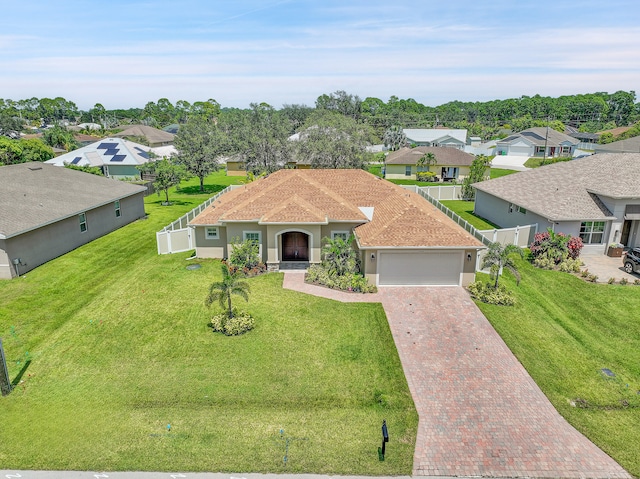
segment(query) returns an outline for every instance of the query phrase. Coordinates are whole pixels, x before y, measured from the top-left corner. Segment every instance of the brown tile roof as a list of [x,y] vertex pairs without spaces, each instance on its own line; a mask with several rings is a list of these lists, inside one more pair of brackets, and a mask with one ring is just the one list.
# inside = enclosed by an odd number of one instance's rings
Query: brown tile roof
[[[300,224],[309,223],[327,223],[339,221],[361,223],[355,230],[360,247],[482,247],[481,243],[423,198],[416,194],[361,170],[313,170],[281,170],[261,179],[232,190],[222,196],[191,221],[190,225],[223,225],[228,222],[253,221],[263,224],[286,223]],[[371,222],[360,208],[374,208]]]
[[474,184],[476,189],[523,207],[528,210],[554,221],[583,220],[602,220],[614,216],[599,199],[597,195],[615,198],[640,198],[640,185],[636,173],[640,167],[640,153],[600,153],[591,156],[570,161],[557,163],[499,178]]
[[131,125],[125,129],[112,135],[116,137],[145,137],[151,144],[162,143],[171,143],[174,141],[175,135],[171,133],[152,127],[145,125]]
[[386,159],[386,164],[415,165],[418,160],[427,153],[433,153],[437,161],[436,166],[470,166],[473,161],[474,156],[456,148],[446,147],[433,147],[419,146],[414,148],[410,148],[404,147],[396,151],[389,153]]

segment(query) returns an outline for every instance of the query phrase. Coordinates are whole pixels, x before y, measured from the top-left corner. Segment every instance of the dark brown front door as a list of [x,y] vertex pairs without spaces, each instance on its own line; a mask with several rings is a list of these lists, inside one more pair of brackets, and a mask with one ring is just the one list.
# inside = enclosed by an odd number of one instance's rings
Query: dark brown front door
[[282,234],[283,255],[282,260],[285,261],[309,261],[308,240],[308,235],[300,232],[291,232]]
[[622,232],[620,242],[621,243],[626,246],[629,240],[629,236],[631,228],[632,221],[628,220],[625,220],[623,224]]

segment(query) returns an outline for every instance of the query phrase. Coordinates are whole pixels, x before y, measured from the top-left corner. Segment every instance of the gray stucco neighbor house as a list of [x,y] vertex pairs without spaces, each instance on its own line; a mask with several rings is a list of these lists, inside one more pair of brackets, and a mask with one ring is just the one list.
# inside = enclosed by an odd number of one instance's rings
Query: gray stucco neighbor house
[[144,187],[38,162],[32,162],[0,167],[0,279],[8,279],[25,273],[44,263],[144,216]]
[[640,182],[637,175],[640,170],[640,153],[603,153],[575,160],[553,164],[487,181],[474,184],[476,190],[475,213],[505,228],[537,223],[539,232],[551,227],[555,231],[581,237],[586,248],[598,248],[605,254],[607,245],[611,243],[621,243],[628,247],[640,247]]

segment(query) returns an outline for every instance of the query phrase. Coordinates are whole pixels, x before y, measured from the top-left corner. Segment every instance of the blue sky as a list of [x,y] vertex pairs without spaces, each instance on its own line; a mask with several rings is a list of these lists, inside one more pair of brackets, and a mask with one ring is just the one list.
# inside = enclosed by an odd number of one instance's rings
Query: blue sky
[[640,2],[636,0],[551,0],[439,0],[273,0],[152,0],[140,1],[34,0],[2,9],[2,27],[0,31],[0,98],[64,97],[86,110],[100,101],[107,109],[137,107],[160,98],[193,102],[213,98],[226,107],[246,107],[252,102],[266,102],[278,108],[284,103],[313,105],[319,95],[339,90],[387,101],[392,94],[433,106],[454,100],[483,101],[539,94],[547,96],[605,91],[640,90]]

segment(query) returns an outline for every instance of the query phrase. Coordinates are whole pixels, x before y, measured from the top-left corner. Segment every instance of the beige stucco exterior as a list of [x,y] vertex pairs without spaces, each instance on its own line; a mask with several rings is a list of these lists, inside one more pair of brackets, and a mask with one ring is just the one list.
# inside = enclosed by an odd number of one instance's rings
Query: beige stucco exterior
[[236,161],[227,161],[226,166],[227,176],[246,176],[246,171],[244,166],[244,162]]
[[[120,199],[120,217],[116,216],[115,202],[110,202],[104,205],[85,211],[87,231],[81,231],[79,215],[74,215],[29,231],[0,241],[0,278],[7,279],[26,273],[54,258],[62,255],[78,247],[102,236],[144,216],[144,205],[143,192]],[[13,264],[19,258],[19,264]]]

